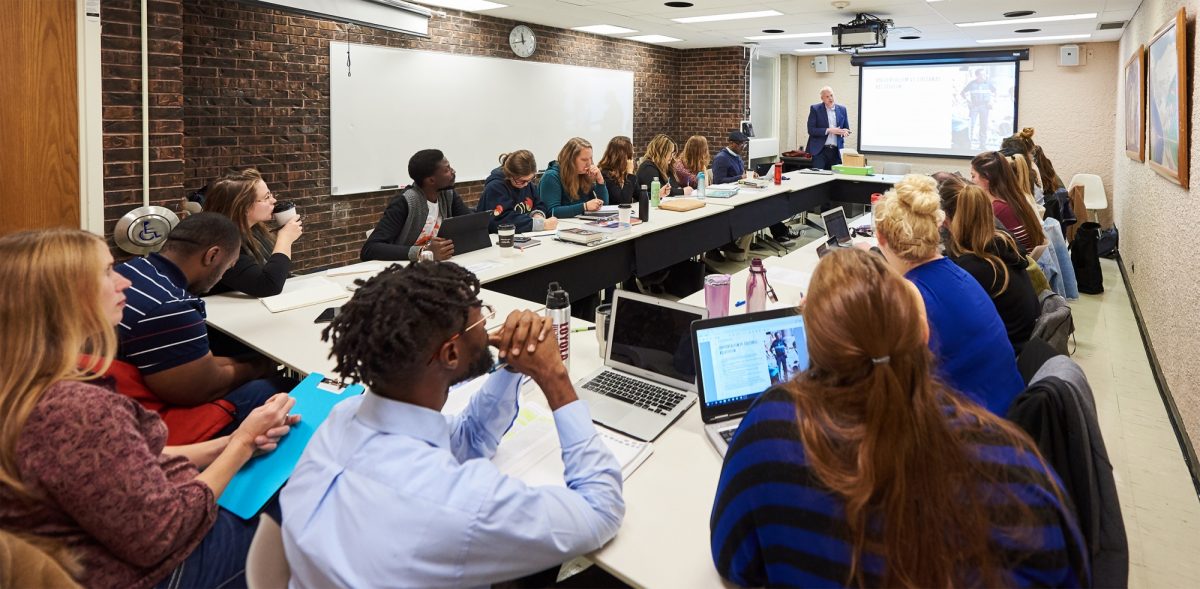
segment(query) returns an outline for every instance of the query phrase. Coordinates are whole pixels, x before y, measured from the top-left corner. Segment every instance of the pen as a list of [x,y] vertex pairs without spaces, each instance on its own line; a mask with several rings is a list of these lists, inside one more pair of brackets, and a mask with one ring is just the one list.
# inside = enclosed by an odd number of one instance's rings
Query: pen
[[737,301],[735,305],[735,308],[743,306],[747,303],[746,302],[745,300],[739,300],[741,301]]
[[595,329],[595,326],[588,326],[590,327],[585,327],[575,328],[570,331],[573,333],[591,331]]

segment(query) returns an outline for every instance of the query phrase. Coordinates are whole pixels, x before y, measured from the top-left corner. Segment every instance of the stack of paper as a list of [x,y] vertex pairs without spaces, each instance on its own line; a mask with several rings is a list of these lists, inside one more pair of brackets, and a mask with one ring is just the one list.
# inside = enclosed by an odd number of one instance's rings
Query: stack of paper
[[285,286],[284,292],[278,295],[259,299],[272,313],[276,313],[318,304],[350,296],[345,287],[335,282],[319,277],[294,281]]

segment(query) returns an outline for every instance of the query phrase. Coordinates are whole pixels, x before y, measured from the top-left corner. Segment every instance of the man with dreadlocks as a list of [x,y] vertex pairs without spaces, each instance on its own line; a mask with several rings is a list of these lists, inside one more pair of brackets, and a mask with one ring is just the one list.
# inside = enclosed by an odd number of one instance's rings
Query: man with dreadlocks
[[[599,548],[616,533],[624,514],[619,464],[594,430],[586,404],[578,400],[545,319],[531,311],[512,312],[499,332],[489,335],[484,326],[495,312],[478,298],[479,282],[469,271],[450,263],[423,261],[405,267],[393,266],[364,282],[324,333],[343,379],[364,382],[370,392],[339,404],[315,434],[281,496],[284,544],[294,587],[476,587],[528,575]],[[489,460],[516,416],[523,374],[538,384],[553,412],[561,445],[566,487],[532,487],[499,472]],[[459,416],[440,414],[451,385],[485,374],[494,365],[489,346],[497,347],[507,367],[492,373]]]

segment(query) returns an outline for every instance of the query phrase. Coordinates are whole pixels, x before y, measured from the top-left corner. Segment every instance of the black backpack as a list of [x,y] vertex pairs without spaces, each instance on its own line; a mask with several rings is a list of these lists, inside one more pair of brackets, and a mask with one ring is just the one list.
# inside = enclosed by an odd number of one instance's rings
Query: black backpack
[[1075,270],[1079,291],[1086,294],[1100,294],[1104,292],[1102,270],[1100,266],[1098,245],[1100,234],[1100,224],[1093,222],[1085,222],[1080,225],[1070,246],[1072,264]]

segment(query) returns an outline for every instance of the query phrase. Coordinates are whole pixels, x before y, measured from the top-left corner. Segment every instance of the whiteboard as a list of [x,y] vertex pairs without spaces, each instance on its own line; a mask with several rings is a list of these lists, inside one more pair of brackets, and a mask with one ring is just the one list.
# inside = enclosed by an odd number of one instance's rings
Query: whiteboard
[[355,44],[350,45],[350,68],[346,68],[346,42],[330,42],[331,194],[350,194],[381,190],[411,183],[407,171],[407,160],[419,149],[440,148],[457,172],[458,182],[482,180],[498,165],[497,155],[519,149],[531,149],[543,170],[570,137],[580,136],[592,143],[597,163],[610,138],[619,134],[632,137],[634,72]]

